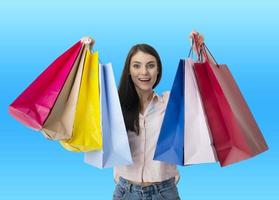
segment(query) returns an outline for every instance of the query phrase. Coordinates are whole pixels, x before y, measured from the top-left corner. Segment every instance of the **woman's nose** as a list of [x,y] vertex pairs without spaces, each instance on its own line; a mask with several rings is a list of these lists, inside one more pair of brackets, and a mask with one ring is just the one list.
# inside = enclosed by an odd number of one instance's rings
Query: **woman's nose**
[[146,67],[142,67],[140,72],[142,73],[140,74],[147,74],[148,73],[148,69],[147,71]]

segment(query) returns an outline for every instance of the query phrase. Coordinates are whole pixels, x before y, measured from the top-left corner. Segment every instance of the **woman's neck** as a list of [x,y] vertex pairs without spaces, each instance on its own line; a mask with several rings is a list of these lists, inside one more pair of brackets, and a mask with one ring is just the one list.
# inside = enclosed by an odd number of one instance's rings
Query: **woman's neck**
[[137,94],[138,92],[141,107],[141,111],[139,111],[143,114],[147,107],[150,101],[152,100],[153,94],[154,93],[152,89],[151,91],[141,92],[143,91],[137,91]]

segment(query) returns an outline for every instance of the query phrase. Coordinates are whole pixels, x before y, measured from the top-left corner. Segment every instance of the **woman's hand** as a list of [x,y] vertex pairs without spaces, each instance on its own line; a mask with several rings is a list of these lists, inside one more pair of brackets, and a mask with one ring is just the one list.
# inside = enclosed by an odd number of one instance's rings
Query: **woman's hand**
[[90,46],[90,48],[92,48],[95,42],[90,36],[85,36],[81,38],[81,42],[84,44],[89,44]]
[[198,32],[193,30],[190,34],[189,36],[192,43],[192,41],[196,41],[193,44],[193,48],[194,50],[197,54],[198,55],[200,54],[200,50],[202,46],[204,43],[204,37]]

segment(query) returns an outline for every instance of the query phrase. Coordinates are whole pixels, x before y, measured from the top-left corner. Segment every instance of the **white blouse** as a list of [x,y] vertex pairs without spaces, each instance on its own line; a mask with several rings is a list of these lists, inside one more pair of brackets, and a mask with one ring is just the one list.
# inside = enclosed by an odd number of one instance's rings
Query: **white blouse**
[[170,93],[169,91],[165,91],[161,97],[154,92],[152,99],[146,109],[144,114],[139,113],[139,127],[140,129],[138,137],[135,132],[128,131],[128,136],[133,162],[133,164],[124,166],[118,166],[114,167],[114,180],[117,184],[120,176],[134,182],[160,182],[168,179],[174,176],[177,184],[180,176],[175,164],[169,164],[161,161],[153,160],[155,150],[166,108]]

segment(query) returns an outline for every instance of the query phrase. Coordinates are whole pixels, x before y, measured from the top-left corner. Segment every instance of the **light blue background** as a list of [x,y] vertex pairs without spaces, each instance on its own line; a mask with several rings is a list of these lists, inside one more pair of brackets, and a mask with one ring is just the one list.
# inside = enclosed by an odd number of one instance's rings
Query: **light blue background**
[[203,199],[226,200],[234,199],[243,200],[274,200],[279,198],[279,172],[278,168],[279,156],[278,128],[279,76],[278,48],[279,22],[279,1],[234,0],[228,1],[215,0],[153,1],[149,0],[133,1],[84,1],[59,1],[55,0],[41,1],[1,0],[0,5],[0,74],[0,200],[25,200],[65,199],[70,200],[111,199],[114,185],[111,169],[99,170],[83,163],[82,154],[65,151],[57,142],[48,141],[38,132],[33,131],[19,123],[7,114],[8,105],[59,55],[85,35],[91,35],[96,41],[95,50],[99,51],[102,62],[112,62],[116,79],[118,83],[125,58],[130,47],[136,43],[149,43],[157,49],[163,61],[163,78],[156,92],[160,93],[171,88],[179,59],[187,56],[190,45],[188,37],[191,30],[195,29],[204,34],[207,45],[218,61],[229,66],[245,97],[269,145],[270,150],[254,158],[222,169],[217,163],[179,168],[181,177],[178,187],[182,199],[197,200]]

